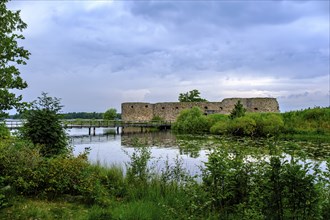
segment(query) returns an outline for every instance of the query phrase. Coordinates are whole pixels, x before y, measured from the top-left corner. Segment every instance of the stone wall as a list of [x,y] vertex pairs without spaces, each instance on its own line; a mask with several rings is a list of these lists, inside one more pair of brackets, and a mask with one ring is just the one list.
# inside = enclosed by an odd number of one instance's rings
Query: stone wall
[[206,115],[215,113],[228,114],[231,112],[238,100],[240,100],[243,105],[247,110],[247,112],[279,112],[279,106],[277,100],[274,98],[229,98],[219,102],[168,102],[151,104],[149,103],[122,103],[122,121],[150,121],[154,116],[158,116],[162,118],[167,121],[175,121],[177,116],[182,110],[191,108],[196,106],[203,110]]

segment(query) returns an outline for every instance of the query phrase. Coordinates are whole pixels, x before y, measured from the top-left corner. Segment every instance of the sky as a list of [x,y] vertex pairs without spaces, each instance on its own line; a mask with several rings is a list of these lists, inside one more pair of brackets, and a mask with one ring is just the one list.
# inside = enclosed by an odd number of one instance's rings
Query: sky
[[50,96],[60,98],[63,105],[63,112],[103,112],[110,108],[116,108],[119,113],[122,102],[177,102],[179,94],[195,89],[199,90],[202,98],[212,101],[220,101],[225,98],[238,97],[246,98],[255,97],[274,97],[278,100],[281,112],[318,106],[325,107],[330,105],[330,54],[329,17],[330,6],[328,0],[272,0],[238,1],[228,0],[207,1],[203,0],[111,1],[87,1],[13,0],[6,6],[12,10],[21,10],[21,17],[29,26],[23,33],[26,39],[18,43],[32,53],[27,65],[20,68],[23,79],[27,81],[29,88],[16,92],[22,94],[25,101],[35,100],[45,91]]

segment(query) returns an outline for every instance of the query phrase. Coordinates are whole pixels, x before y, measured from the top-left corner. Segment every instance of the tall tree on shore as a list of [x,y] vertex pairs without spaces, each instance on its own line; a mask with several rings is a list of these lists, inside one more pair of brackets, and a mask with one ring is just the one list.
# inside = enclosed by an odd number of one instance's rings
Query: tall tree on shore
[[24,36],[18,32],[23,31],[27,26],[20,17],[20,11],[12,11],[7,9],[6,4],[9,0],[0,0],[0,119],[8,115],[4,111],[10,110],[14,108],[19,109],[23,104],[21,95],[16,95],[13,91],[13,89],[21,90],[27,87],[27,83],[20,77],[20,72],[17,65],[26,65],[26,60],[28,60],[30,55],[29,51],[18,45],[18,40],[23,40]]
[[104,113],[103,118],[106,120],[112,120],[116,119],[117,115],[117,110],[115,108],[111,108],[109,109]]
[[53,97],[49,97],[46,93],[42,93],[41,97],[38,97],[38,99],[31,103],[31,105],[28,110],[25,111],[24,116],[26,122],[21,130],[22,137],[31,141],[35,145],[40,147],[40,151],[43,156],[50,157],[62,154],[65,154],[69,152],[67,135],[63,126],[60,120],[61,118],[60,112],[63,106],[61,104],[59,98]]
[[179,96],[178,100],[181,102],[207,102],[207,100],[200,97],[200,92],[198,90],[194,89],[195,90],[192,90],[186,93],[180,93]]

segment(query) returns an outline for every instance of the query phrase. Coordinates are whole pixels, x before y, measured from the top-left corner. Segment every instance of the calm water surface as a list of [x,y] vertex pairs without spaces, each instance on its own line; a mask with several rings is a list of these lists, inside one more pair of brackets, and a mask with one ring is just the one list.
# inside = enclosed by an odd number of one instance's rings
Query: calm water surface
[[157,170],[161,170],[163,167],[166,160],[173,165],[176,158],[182,160],[182,164],[192,175],[200,173],[200,166],[203,166],[203,162],[207,160],[208,149],[195,149],[186,150],[182,148],[180,140],[177,140],[175,136],[170,132],[138,133],[132,134],[110,135],[99,135],[105,132],[101,129],[96,130],[96,136],[86,136],[86,132],[88,135],[88,129],[70,129],[68,132],[71,137],[71,142],[74,147],[74,154],[77,155],[83,152],[88,147],[90,151],[88,158],[92,163],[99,163],[105,166],[118,165],[124,168],[126,163],[131,160],[128,155],[132,155],[135,149],[136,143],[150,147],[151,156],[152,158],[150,164]]
[[[207,160],[207,156],[210,151],[209,149],[213,147],[226,147],[230,149],[234,148],[245,155],[247,160],[254,160],[263,159],[268,160],[269,156],[269,145],[274,145],[273,141],[259,139],[239,138],[235,138],[208,136],[201,137],[191,136],[176,136],[170,132],[138,133],[132,134],[110,135],[103,135],[107,131],[99,127],[96,131],[97,136],[88,136],[88,129],[74,129],[68,130],[74,150],[74,154],[77,155],[88,148],[90,152],[88,156],[90,162],[94,163],[98,163],[104,166],[118,165],[125,170],[125,164],[130,160],[129,155],[132,155],[137,144],[150,147],[151,154],[152,158],[150,163],[155,169],[160,171],[164,166],[166,159],[172,165],[176,158],[182,160],[182,166],[188,170],[191,175],[200,174],[200,168]],[[298,157],[301,153],[307,155],[307,162],[315,163],[319,161],[323,170],[326,168],[325,161],[330,155],[330,143],[318,143],[291,141],[281,141],[276,143],[285,159],[290,160],[292,154]]]

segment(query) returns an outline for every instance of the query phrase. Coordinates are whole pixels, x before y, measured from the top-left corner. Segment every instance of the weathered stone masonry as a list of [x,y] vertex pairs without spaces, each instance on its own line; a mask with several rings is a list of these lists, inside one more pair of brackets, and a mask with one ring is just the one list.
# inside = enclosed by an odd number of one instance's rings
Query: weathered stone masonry
[[162,118],[167,121],[175,121],[177,116],[182,110],[191,108],[196,106],[203,110],[205,114],[211,114],[215,113],[228,114],[231,112],[238,100],[241,100],[241,102],[248,112],[279,112],[279,106],[277,100],[274,98],[229,98],[219,102],[171,102],[157,103],[153,104],[149,103],[134,102],[128,103],[122,103],[122,121],[150,121],[154,116],[158,116]]

